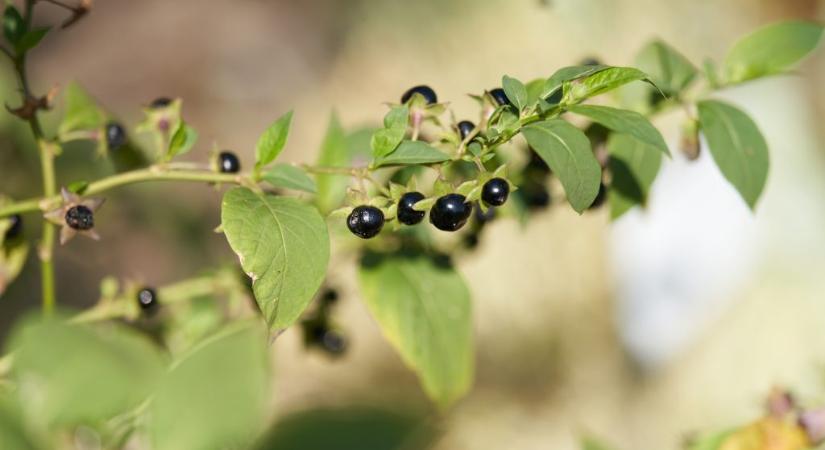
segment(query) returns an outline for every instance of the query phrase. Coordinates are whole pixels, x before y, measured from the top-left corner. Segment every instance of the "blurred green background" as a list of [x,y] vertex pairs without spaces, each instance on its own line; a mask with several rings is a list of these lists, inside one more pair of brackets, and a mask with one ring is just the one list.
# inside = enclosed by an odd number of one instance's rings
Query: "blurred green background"
[[[765,196],[755,216],[725,202],[734,193],[709,166],[676,160],[660,174],[648,213],[636,213],[610,225],[606,211],[579,216],[559,203],[523,228],[513,220],[497,221],[486,231],[479,250],[457,261],[473,292],[478,374],[473,392],[444,417],[433,414],[414,377],[385,342],[360,300],[354,280],[354,255],[340,254],[331,263],[329,279],[343,294],[336,321],[348,334],[351,346],[345,356],[334,360],[303,348],[299,330],[288,330],[271,348],[274,364],[273,420],[294,411],[325,408],[319,420],[340,421],[338,408],[366,404],[362,413],[343,414],[353,426],[377,421],[371,408],[390,408],[394,415],[384,418],[389,443],[397,430],[407,441],[423,429],[434,430],[437,449],[574,449],[583,433],[593,433],[623,449],[654,450],[676,447],[690,431],[724,428],[758,416],[764,394],[774,385],[789,386],[812,401],[825,401],[825,280],[824,136],[825,110],[825,52],[820,51],[800,68],[801,75],[757,81],[721,94],[750,112],[763,131],[771,148],[772,166]],[[91,15],[75,27],[48,37],[32,56],[30,71],[36,91],[77,80],[114,114],[133,127],[141,118],[141,107],[160,96],[182,97],[187,121],[199,131],[202,139],[188,159],[204,161],[213,143],[237,151],[248,168],[259,133],[275,118],[294,108],[293,128],[282,161],[313,162],[331,111],[335,109],[347,129],[378,123],[390,101],[414,84],[429,84],[461,116],[476,117],[475,102],[465,95],[496,86],[504,73],[526,80],[549,75],[556,69],[593,56],[610,65],[631,65],[636,51],[654,36],[664,39],[699,65],[706,56],[719,61],[737,38],[764,24],[791,18],[825,20],[825,2],[814,0],[546,0],[425,1],[98,0]],[[77,238],[56,253],[60,304],[87,307],[97,299],[99,281],[106,274],[159,286],[235,259],[222,236],[211,232],[219,222],[219,193],[202,185],[135,185],[112,192],[97,218],[101,243]],[[0,117],[0,192],[19,199],[39,194],[39,166],[30,137],[10,114]],[[0,335],[6,335],[15,318],[39,305],[38,269],[32,254],[25,272],[0,300]],[[86,146],[72,146],[58,160],[59,183],[95,178],[109,170]],[[671,145],[677,144],[679,118],[668,115],[656,121]],[[17,99],[11,71],[2,71],[3,98],[13,105]],[[30,238],[39,234],[35,216],[27,216],[24,230]],[[660,283],[647,290],[644,274]],[[301,417],[290,427],[300,436]]]

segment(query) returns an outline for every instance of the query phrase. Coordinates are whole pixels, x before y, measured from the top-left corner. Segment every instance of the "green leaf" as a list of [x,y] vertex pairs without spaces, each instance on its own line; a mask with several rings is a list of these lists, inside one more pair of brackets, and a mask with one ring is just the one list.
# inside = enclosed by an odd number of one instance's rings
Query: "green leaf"
[[301,168],[288,164],[276,164],[263,175],[263,179],[270,184],[276,187],[280,187],[312,193],[316,193],[317,189],[315,183]]
[[33,416],[43,419],[47,423],[68,424],[93,423],[127,411],[147,399],[165,368],[159,352],[147,339],[124,326],[109,323],[99,328],[69,324],[57,319],[45,320],[30,320],[16,330],[11,341],[10,350],[15,352],[14,376],[22,390],[21,397],[29,399],[25,406]]
[[29,249],[29,244],[25,239],[15,238],[5,242],[5,235],[12,223],[6,218],[0,218],[0,296],[5,290],[18,276],[21,272],[26,262]]
[[637,112],[604,106],[594,105],[577,105],[568,107],[568,111],[587,117],[616,132],[628,134],[645,143],[657,149],[667,155],[671,155],[666,143],[660,132],[651,124],[647,118]]
[[64,94],[65,104],[65,112],[59,127],[59,133],[62,137],[66,134],[74,131],[89,130],[96,130],[100,128],[104,125],[105,115],[101,109],[88,93],[76,82],[72,82],[67,87]]
[[578,128],[560,119],[552,119],[529,125],[523,128],[522,132],[529,144],[548,165],[559,178],[565,190],[568,201],[577,212],[582,213],[595,200],[601,181],[601,168],[591,149],[590,141]]
[[539,100],[542,93],[543,93],[544,87],[546,80],[541,78],[538,78],[526,83],[525,88],[527,93],[527,97],[526,104],[529,105],[535,104]]
[[727,180],[735,187],[751,209],[754,209],[766,183],[769,161],[767,145],[757,126],[746,113],[729,104],[714,100],[705,100],[698,103],[700,126],[705,136],[713,158]]
[[[346,167],[354,164],[359,165],[357,159],[362,158],[364,163],[369,161],[371,156],[370,141],[373,129],[367,128],[356,131],[348,136],[342,128],[335,113],[332,112],[326,134],[322,143],[317,162],[318,166],[335,167]],[[322,213],[326,214],[340,206],[345,197],[346,188],[351,177],[332,174],[316,174],[317,189],[316,202]]]
[[617,133],[611,133],[607,143],[607,148],[610,155],[609,166],[612,177],[608,196],[611,212],[611,218],[615,220],[634,206],[646,204],[650,188],[658,173],[661,165],[662,155],[661,151],[648,145],[629,135]]
[[528,94],[526,88],[522,82],[517,79],[504,75],[502,79],[502,87],[507,97],[513,104],[520,112],[527,104]]
[[253,279],[253,291],[257,302],[271,329],[278,330],[288,327],[298,319],[311,300],[324,279],[329,258],[329,239],[325,221],[314,207],[292,198],[263,195],[244,188],[235,188],[225,193],[222,204],[222,226],[231,248],[239,256],[242,268]]
[[81,195],[85,192],[89,185],[89,182],[84,180],[78,180],[70,183],[67,187],[69,191],[76,194]]
[[562,88],[564,82],[574,80],[600,71],[608,68],[610,66],[596,65],[587,65],[585,66],[571,66],[562,68],[556,71],[544,84],[543,91],[540,96],[541,98],[545,99],[559,89]]
[[401,105],[392,108],[387,114],[384,119],[384,128],[375,131],[371,140],[371,146],[374,158],[381,158],[391,153],[396,149],[403,139],[407,128],[409,117],[409,108],[405,105]]
[[3,21],[4,34],[6,38],[11,44],[15,45],[26,32],[26,24],[17,8],[13,4],[9,4],[5,7]]
[[17,399],[6,393],[0,391],[0,443],[3,443],[4,448],[18,450],[34,450],[46,448],[34,440],[28,433],[20,403]]
[[191,150],[197,141],[198,137],[198,133],[181,119],[170,140],[166,158],[169,160],[176,156],[184,154]]
[[258,328],[247,323],[237,324],[200,344],[178,363],[173,368],[160,384],[152,400],[149,413],[149,428],[154,450],[246,448],[262,428],[268,400],[268,384],[269,376],[266,337]]
[[638,69],[627,67],[610,67],[599,71],[573,82],[572,81],[570,92],[565,92],[565,98],[568,103],[577,103],[586,99],[615,89],[628,83],[635,81],[648,80],[648,75]]
[[256,161],[255,170],[258,174],[262,168],[274,161],[284,148],[288,135],[293,112],[289,111],[274,122],[268,128],[260,137],[256,146]]
[[767,26],[743,38],[735,44],[729,53],[724,63],[727,80],[731,83],[737,83],[764,76],[784,72],[792,67],[815,49],[820,41],[823,33],[823,26],[817,23],[800,21],[788,21]]
[[417,373],[427,394],[442,407],[447,407],[469,390],[473,376],[473,354],[470,293],[460,275],[450,266],[424,256],[397,253],[392,255],[369,254],[363,259],[359,272],[360,286],[368,308],[392,346],[398,351],[406,364]]
[[374,167],[394,165],[427,164],[442,162],[451,159],[448,155],[421,141],[411,141],[407,140],[402,142],[394,152],[382,158],[379,158],[374,161]]
[[37,46],[50,30],[52,28],[47,26],[45,27],[38,27],[26,32],[15,45],[15,48],[18,53],[24,53]]
[[636,59],[636,66],[649,75],[650,79],[666,93],[673,95],[683,92],[695,79],[698,73],[695,66],[679,52],[664,42],[656,40],[646,45],[640,52]]

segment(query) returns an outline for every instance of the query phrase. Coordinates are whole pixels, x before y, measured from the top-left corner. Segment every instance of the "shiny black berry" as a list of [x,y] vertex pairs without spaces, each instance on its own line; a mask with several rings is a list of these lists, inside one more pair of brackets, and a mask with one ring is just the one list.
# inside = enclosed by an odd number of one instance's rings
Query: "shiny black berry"
[[84,205],[76,205],[67,210],[64,218],[67,225],[73,229],[83,231],[92,229],[94,226],[94,218],[93,211]]
[[465,120],[458,123],[457,126],[461,139],[463,140],[474,130],[475,126],[472,122]]
[[379,208],[372,206],[362,205],[355,208],[348,217],[347,221],[347,225],[350,231],[357,236],[366,239],[376,236],[381,230],[384,224],[384,214]]
[[137,296],[137,300],[139,307],[143,310],[149,310],[155,308],[157,305],[157,295],[154,289],[148,287],[144,287],[138,292]]
[[501,178],[492,178],[483,185],[482,190],[481,199],[489,206],[501,206],[506,202],[510,191],[508,182]]
[[400,197],[397,209],[397,217],[400,222],[406,225],[414,225],[420,223],[423,219],[425,215],[425,211],[416,211],[413,207],[416,203],[424,199],[424,195],[418,192],[407,192]]
[[428,86],[424,85],[419,85],[411,88],[404,93],[401,98],[401,103],[404,104],[408,102],[412,98],[413,94],[417,93],[423,96],[428,104],[433,104],[437,103],[437,96],[433,89]]
[[233,153],[229,151],[223,151],[218,154],[219,171],[222,173],[238,173],[240,170],[240,162],[237,156]]
[[499,106],[508,105],[512,105],[512,104],[506,95],[505,91],[501,88],[496,88],[488,92],[495,101]]
[[110,151],[116,150],[126,144],[127,140],[127,135],[123,126],[116,122],[109,122],[106,126],[106,138],[107,146]]
[[155,109],[159,109],[164,108],[168,106],[172,103],[172,99],[171,99],[167,97],[159,97],[152,101],[150,105],[150,108]]
[[430,222],[438,229],[444,231],[456,231],[464,226],[472,213],[472,205],[468,203],[463,195],[453,193],[445,195],[437,199],[430,211]]
[[605,184],[601,183],[599,187],[599,190],[593,202],[588,209],[596,209],[600,207],[604,204],[607,197],[607,188]]
[[4,240],[11,240],[17,237],[21,234],[22,230],[22,217],[18,214],[7,217],[10,222],[10,226],[6,229]]

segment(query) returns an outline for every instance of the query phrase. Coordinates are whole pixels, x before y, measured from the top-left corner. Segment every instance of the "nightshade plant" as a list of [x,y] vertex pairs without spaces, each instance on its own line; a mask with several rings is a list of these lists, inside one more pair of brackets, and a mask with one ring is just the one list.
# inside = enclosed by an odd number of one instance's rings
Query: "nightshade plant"
[[[291,111],[276,119],[257,141],[254,166],[243,172],[235,153],[215,150],[209,165],[178,161],[198,142],[198,133],[183,118],[182,99],[158,98],[144,106],[145,120],[132,129],[113,117],[76,84],[65,88],[58,128],[49,130],[40,121],[58,98],[56,89],[42,96],[27,80],[26,59],[43,38],[58,31],[33,25],[34,9],[51,5],[69,10],[68,27],[90,11],[86,0],[74,6],[55,1],[25,0],[21,10],[9,2],[4,13],[4,55],[17,75],[21,96],[8,110],[28,124],[41,159],[43,188],[41,197],[0,202],[0,292],[20,273],[29,245],[21,224],[45,219],[37,247],[42,283],[42,318],[27,320],[13,333],[0,369],[11,387],[0,392],[0,438],[21,448],[54,448],[69,435],[91,433],[106,449],[147,442],[157,449],[244,447],[261,431],[267,390],[266,337],[255,324],[265,321],[271,338],[298,322],[308,344],[338,355],[346,349],[346,340],[329,316],[333,299],[325,281],[330,257],[330,237],[350,239],[347,229],[362,239],[350,242],[361,253],[357,277],[364,302],[393,347],[418,376],[428,397],[445,409],[471,389],[474,368],[470,291],[448,256],[458,245],[477,241],[482,226],[494,217],[526,217],[551,203],[548,180],[557,179],[571,208],[581,214],[605,197],[614,220],[634,206],[644,206],[662,160],[672,153],[649,118],[668,109],[684,109],[684,152],[695,158],[702,132],[719,169],[751,209],[756,207],[768,174],[768,148],[755,123],[736,106],[712,98],[715,91],[761,77],[785,73],[817,46],[823,30],[818,23],[790,22],[769,26],[739,41],[719,68],[709,60],[701,70],[668,45],[656,40],[642,49],[633,68],[594,64],[566,67],[526,83],[505,75],[500,86],[473,96],[480,108],[476,118],[455,123],[431,86],[400,87],[402,103],[391,104],[380,129],[347,133],[332,114],[316,165],[278,162],[293,119]],[[64,245],[77,233],[95,237],[115,234],[93,216],[108,191],[134,183],[158,182],[197,182],[224,187],[219,227],[252,284],[249,289],[229,267],[167,286],[153,287],[104,279],[98,305],[73,317],[57,313],[53,261],[57,226]],[[116,172],[95,181],[78,180],[61,187],[56,184],[55,163],[67,142],[91,142]],[[189,333],[188,314],[200,314],[203,297],[226,298],[226,318],[210,317],[208,332]],[[246,296],[250,288],[261,314],[258,319],[231,312]],[[160,323],[165,352],[133,330],[149,331]],[[431,239],[439,230],[464,232],[468,239]],[[315,308],[309,307],[320,289],[324,292]],[[143,149],[136,136],[153,143]],[[366,154],[369,164],[353,163]],[[575,124],[587,124],[588,135]]]

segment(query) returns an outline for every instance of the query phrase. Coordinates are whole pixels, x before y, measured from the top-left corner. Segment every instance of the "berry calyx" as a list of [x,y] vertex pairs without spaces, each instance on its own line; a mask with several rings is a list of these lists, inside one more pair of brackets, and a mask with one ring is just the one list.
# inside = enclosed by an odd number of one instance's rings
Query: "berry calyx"
[[489,91],[490,96],[494,99],[496,103],[500,106],[508,105],[513,106],[512,104],[506,95],[505,91],[501,88],[496,88]]
[[377,235],[381,230],[384,224],[384,214],[379,208],[367,205],[362,205],[355,208],[349,215],[347,221],[347,225],[350,231],[357,236],[365,239],[369,239]]
[[425,211],[418,211],[413,208],[414,205],[425,198],[425,196],[419,192],[407,192],[400,197],[397,208],[398,221],[406,225],[414,225],[420,223],[423,219],[425,215]]
[[152,309],[157,306],[157,295],[154,289],[148,287],[144,287],[138,292],[137,296],[137,300],[139,307],[143,310],[148,310]]
[[85,205],[75,205],[67,210],[64,217],[66,225],[75,230],[83,231],[92,229],[94,226],[94,218],[93,211]]
[[456,231],[464,226],[472,213],[472,205],[466,201],[466,197],[459,194],[452,193],[443,196],[437,199],[430,211],[430,222],[438,229],[444,231]]
[[4,240],[11,240],[17,237],[21,234],[22,230],[22,219],[21,215],[18,214],[7,217],[10,222],[10,226],[6,229]]
[[508,197],[510,190],[508,182],[505,179],[496,177],[491,179],[484,184],[482,188],[481,198],[484,203],[490,206],[500,206],[504,204]]
[[475,126],[472,122],[465,120],[461,121],[457,124],[457,128],[459,132],[461,140],[465,140],[470,133],[474,130]]
[[150,108],[153,109],[159,109],[164,108],[168,106],[172,103],[172,99],[171,99],[167,97],[160,97],[153,100],[150,104]]
[[219,171],[222,173],[238,173],[240,170],[240,162],[237,156],[233,153],[229,151],[221,151],[218,156],[218,161]]
[[107,146],[110,151],[116,150],[126,144],[127,140],[127,135],[123,126],[116,122],[109,122],[106,126],[105,130],[106,132],[106,138]]
[[401,103],[404,104],[408,102],[412,98],[413,94],[417,93],[423,96],[428,104],[433,104],[437,103],[437,96],[433,89],[428,86],[424,85],[419,85],[411,88],[404,93],[401,98]]

